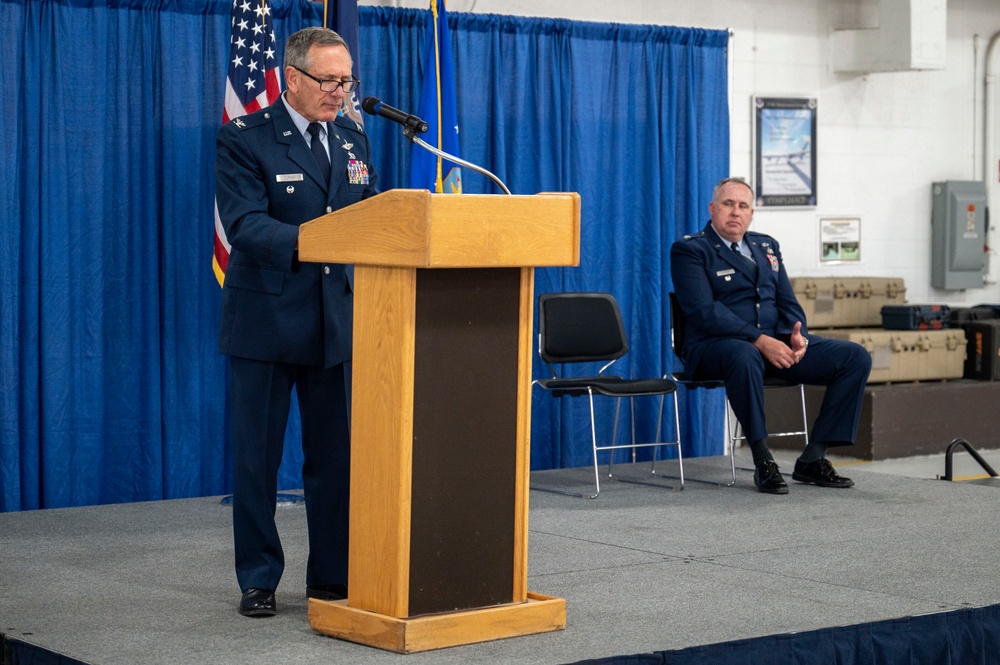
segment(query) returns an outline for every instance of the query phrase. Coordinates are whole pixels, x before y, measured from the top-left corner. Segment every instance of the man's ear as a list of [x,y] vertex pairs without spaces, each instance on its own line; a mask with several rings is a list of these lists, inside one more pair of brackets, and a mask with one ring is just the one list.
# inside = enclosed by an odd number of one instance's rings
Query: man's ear
[[293,67],[287,66],[284,71],[286,87],[286,89],[290,90],[293,94],[297,92],[298,87],[301,82],[299,71]]

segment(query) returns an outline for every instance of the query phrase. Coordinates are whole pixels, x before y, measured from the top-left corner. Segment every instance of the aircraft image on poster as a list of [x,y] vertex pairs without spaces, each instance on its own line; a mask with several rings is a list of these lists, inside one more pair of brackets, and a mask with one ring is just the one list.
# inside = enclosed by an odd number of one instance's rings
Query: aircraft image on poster
[[757,132],[756,159],[756,186],[759,206],[816,206],[815,125],[816,121],[815,100],[768,98],[755,98],[755,115]]

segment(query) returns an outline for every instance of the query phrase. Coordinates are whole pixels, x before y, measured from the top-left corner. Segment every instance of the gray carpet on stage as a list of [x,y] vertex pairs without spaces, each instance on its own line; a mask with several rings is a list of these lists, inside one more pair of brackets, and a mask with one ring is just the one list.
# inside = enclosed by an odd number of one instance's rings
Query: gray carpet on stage
[[[403,656],[318,635],[308,627],[304,592],[305,518],[302,503],[279,507],[277,519],[286,550],[286,573],[277,594],[279,616],[269,619],[246,619],[235,612],[239,596],[232,568],[230,510],[219,497],[0,514],[0,633],[97,665],[179,663],[248,664],[349,663],[569,663],[585,659],[647,652],[1000,603],[1000,519],[1000,493],[991,485],[913,479],[869,472],[861,465],[837,468],[858,483],[848,491],[793,484],[787,497],[757,494],[749,471],[740,471],[735,488],[690,482],[684,491],[609,481],[598,499],[588,500],[535,491],[530,494],[529,590],[567,599],[567,629],[563,631]],[[593,477],[586,468],[533,473],[532,482],[586,488]],[[689,460],[688,475],[723,480],[728,470],[724,458]],[[617,468],[625,477],[645,478],[649,465]],[[790,461],[778,458],[791,483]]]

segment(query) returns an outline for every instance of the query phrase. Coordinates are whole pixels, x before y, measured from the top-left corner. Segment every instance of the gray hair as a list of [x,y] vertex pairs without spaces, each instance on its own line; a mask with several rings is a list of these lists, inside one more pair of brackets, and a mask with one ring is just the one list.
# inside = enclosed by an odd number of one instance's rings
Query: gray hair
[[284,67],[296,67],[301,70],[309,70],[312,64],[309,55],[310,49],[315,46],[342,46],[350,53],[347,43],[338,33],[323,27],[314,26],[297,31],[289,37],[286,43],[284,57]]
[[727,177],[717,183],[713,190],[712,200],[717,202],[720,190],[726,185],[732,183],[738,183],[748,188],[751,194],[751,199],[755,198],[754,190],[748,182],[742,178],[736,177]]

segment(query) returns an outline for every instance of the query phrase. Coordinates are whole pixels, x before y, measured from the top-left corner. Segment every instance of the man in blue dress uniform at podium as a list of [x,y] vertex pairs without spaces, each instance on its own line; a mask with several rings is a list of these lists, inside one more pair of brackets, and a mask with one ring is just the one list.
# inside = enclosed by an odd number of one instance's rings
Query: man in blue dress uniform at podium
[[232,248],[223,286],[220,351],[229,356],[235,468],[233,503],[235,567],[242,594],[239,611],[246,616],[270,616],[276,613],[275,591],[284,569],[284,555],[274,520],[278,468],[281,461],[292,386],[296,387],[302,426],[303,478],[308,530],[307,595],[325,599],[346,598],[350,467],[349,400],[345,364],[351,359],[353,312],[352,273],[347,265],[298,262],[299,224],[377,194],[377,174],[369,162],[370,146],[362,127],[339,112],[359,82],[352,75],[352,60],[345,41],[333,31],[316,27],[294,33],[286,44],[284,70],[287,91],[270,107],[227,123],[218,133],[216,158],[217,202],[219,214]]
[[864,393],[872,361],[864,347],[848,341],[819,337],[808,332],[804,312],[798,303],[786,273],[778,243],[770,236],[748,231],[753,215],[754,192],[746,182],[729,177],[716,185],[709,208],[711,220],[701,232],[676,241],[671,248],[671,271],[677,300],[685,316],[685,344],[682,351],[686,369],[696,379],[724,380],[728,400],[749,441],[755,465],[754,481],[761,493],[786,494],[789,489],[766,445],[763,387],[764,376],[774,376],[791,382],[826,386],[825,396],[807,446],[796,461],[792,479],[825,487],[845,488],[854,485],[850,479],[838,475],[825,457],[828,446],[854,444]]

